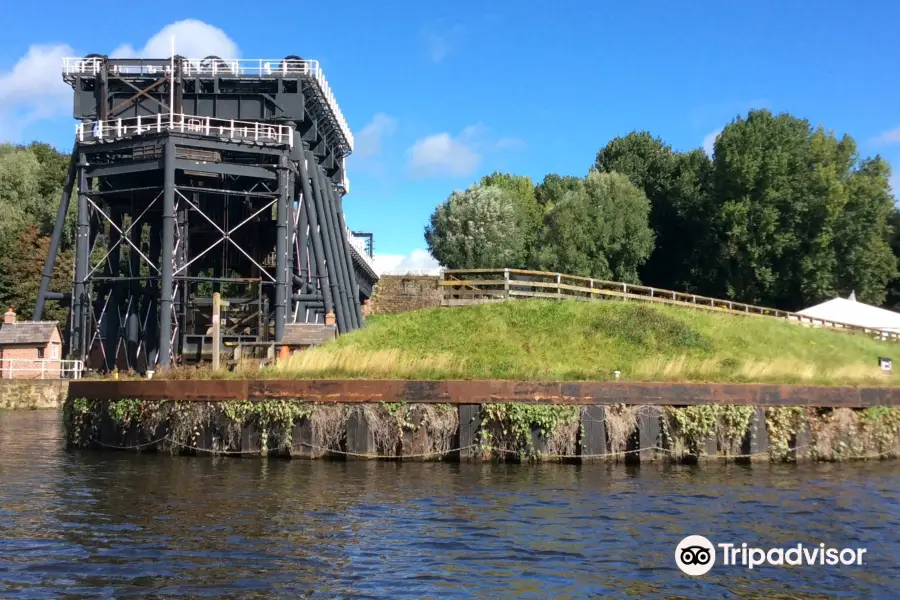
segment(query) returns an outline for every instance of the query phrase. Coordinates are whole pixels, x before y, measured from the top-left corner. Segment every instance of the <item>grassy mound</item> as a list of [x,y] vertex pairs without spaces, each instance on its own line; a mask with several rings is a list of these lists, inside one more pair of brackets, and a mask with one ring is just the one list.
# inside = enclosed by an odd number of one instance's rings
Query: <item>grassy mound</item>
[[878,366],[878,356],[900,356],[900,344],[877,341],[866,336],[812,328],[770,318],[718,314],[672,307],[620,302],[580,303],[572,301],[521,301],[468,307],[432,309],[397,315],[370,317],[366,327],[318,348],[296,354],[276,367],[276,376],[289,377],[570,380],[612,380],[617,369],[623,381],[758,382],[875,385],[895,385],[895,376],[882,373]]

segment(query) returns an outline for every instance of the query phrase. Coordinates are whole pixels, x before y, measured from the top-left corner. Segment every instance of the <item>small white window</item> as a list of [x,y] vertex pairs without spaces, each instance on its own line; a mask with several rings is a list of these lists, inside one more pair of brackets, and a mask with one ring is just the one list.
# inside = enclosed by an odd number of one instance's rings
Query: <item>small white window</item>
[[59,345],[57,344],[52,344],[51,349],[51,359],[54,360],[58,360],[59,358]]

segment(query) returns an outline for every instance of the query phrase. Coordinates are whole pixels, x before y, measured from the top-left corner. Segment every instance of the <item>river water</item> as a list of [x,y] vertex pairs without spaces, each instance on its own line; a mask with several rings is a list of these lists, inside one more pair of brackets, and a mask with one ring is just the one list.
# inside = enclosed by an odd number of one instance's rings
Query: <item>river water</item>
[[[900,591],[900,465],[894,462],[795,466],[706,465],[701,467],[586,465],[498,465],[293,461],[65,451],[56,411],[0,412],[0,598],[766,598],[896,598]],[[708,574],[695,578],[682,574],[673,561],[676,544],[688,534],[704,535],[711,540],[767,548],[797,545],[867,548],[863,565],[741,567],[716,564]]]

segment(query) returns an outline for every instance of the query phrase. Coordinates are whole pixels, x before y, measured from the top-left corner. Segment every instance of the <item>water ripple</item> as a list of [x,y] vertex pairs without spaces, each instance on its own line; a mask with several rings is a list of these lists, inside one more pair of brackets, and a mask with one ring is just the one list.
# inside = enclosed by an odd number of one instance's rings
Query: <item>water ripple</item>
[[[627,598],[892,598],[900,584],[896,568],[900,558],[900,465],[893,462],[846,465],[780,466],[704,465],[700,467],[590,465],[585,467],[298,461],[291,462],[64,451],[58,412],[0,413],[0,598]],[[673,563],[674,546],[688,533],[763,547],[818,543],[869,548],[863,567],[715,568],[703,578],[684,577]]]

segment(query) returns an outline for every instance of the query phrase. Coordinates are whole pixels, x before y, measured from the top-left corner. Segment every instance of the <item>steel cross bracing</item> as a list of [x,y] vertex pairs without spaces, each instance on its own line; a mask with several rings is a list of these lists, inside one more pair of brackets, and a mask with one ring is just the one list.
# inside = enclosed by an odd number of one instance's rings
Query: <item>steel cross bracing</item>
[[[254,156],[254,147],[237,149],[230,145],[218,165],[231,164],[237,172],[250,162],[249,176],[208,172],[204,163],[180,158],[188,154],[194,141],[165,131],[153,141],[158,168],[134,172],[132,162],[118,160],[104,145],[77,145],[78,157],[66,190],[76,197],[76,264],[72,298],[72,314],[68,325],[69,353],[94,370],[152,370],[211,351],[208,331],[212,290],[235,299],[233,312],[225,315],[225,333],[243,341],[279,343],[289,323],[325,323],[327,313],[333,312],[339,331],[346,332],[362,325],[360,279],[370,288],[374,280],[345,226],[338,190],[310,151]],[[52,296],[42,289],[40,305]],[[63,215],[68,203],[65,199],[59,208]],[[259,168],[270,174],[258,179]],[[55,255],[46,257],[51,270]],[[265,258],[275,253],[274,265]]]

